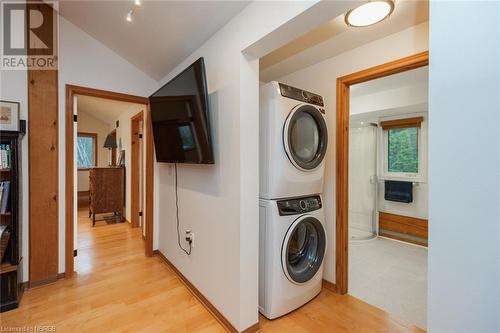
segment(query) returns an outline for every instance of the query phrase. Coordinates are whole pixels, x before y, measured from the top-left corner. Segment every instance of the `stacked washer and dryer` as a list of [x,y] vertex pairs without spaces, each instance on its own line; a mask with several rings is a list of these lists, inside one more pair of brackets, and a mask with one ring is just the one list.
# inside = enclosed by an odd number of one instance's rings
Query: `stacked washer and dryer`
[[325,230],[323,206],[321,197],[324,174],[324,159],[326,152],[328,139],[323,98],[316,94],[275,82],[271,82],[260,87],[260,189],[259,212],[259,311],[268,318],[273,319],[288,313],[303,305],[315,297],[321,290],[324,257],[326,249],[327,237]]

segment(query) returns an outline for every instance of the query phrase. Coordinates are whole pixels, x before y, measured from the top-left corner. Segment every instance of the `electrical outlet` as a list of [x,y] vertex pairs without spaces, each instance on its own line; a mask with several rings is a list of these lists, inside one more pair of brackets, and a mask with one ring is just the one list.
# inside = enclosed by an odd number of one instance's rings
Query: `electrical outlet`
[[185,240],[193,246],[194,237],[194,233],[190,230],[186,230]]

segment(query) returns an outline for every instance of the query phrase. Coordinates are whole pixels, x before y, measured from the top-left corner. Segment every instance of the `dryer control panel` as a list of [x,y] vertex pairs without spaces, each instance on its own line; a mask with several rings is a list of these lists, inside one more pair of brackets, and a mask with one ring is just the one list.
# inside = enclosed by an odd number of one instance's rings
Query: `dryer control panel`
[[279,214],[280,216],[297,215],[313,211],[322,208],[321,196],[317,195],[317,196],[306,197],[290,199],[282,200],[278,201],[277,203]]
[[[281,96],[285,97],[312,104],[324,107],[323,98],[319,95],[300,89],[280,83],[279,84]],[[322,112],[324,113],[324,109]]]

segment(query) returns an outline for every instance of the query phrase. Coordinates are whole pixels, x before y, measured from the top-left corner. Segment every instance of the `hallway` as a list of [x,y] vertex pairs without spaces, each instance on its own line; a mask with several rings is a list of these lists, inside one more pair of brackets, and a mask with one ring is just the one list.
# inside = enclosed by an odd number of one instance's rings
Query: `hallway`
[[[1,327],[22,327],[40,325],[55,326],[58,332],[226,332],[222,326],[190,292],[164,262],[157,256],[150,258],[145,257],[140,229],[132,229],[127,223],[107,224],[103,221],[98,221],[95,227],[91,228],[87,209],[81,209],[78,213],[78,255],[75,264],[76,272],[73,278],[61,280],[53,284],[27,290],[19,309],[1,314]],[[293,313],[273,321],[260,317],[262,331],[267,333],[290,332],[422,332],[417,327],[407,325],[400,320],[351,296],[339,296],[328,290],[324,290],[316,299]]]
[[187,289],[176,276],[162,261],[159,257],[148,258],[144,256],[144,244],[139,229],[131,229],[128,223],[108,224],[103,221],[96,222],[96,226],[92,229],[87,209],[78,211],[78,255],[75,261],[75,276],[69,279],[64,279],[50,285],[31,289],[25,292],[20,308],[12,311],[1,314],[1,326],[13,326],[56,325],[56,332],[187,332],[224,332],[221,326]]

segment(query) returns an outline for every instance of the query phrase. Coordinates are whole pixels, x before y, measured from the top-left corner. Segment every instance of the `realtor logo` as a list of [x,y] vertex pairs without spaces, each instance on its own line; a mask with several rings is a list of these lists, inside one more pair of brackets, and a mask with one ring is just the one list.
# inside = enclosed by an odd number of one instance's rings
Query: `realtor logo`
[[57,69],[57,21],[56,2],[42,1],[33,2],[29,1],[23,2],[18,1],[14,2],[2,1],[1,6],[1,30],[2,28],[1,59],[0,67],[2,70],[13,69]]

